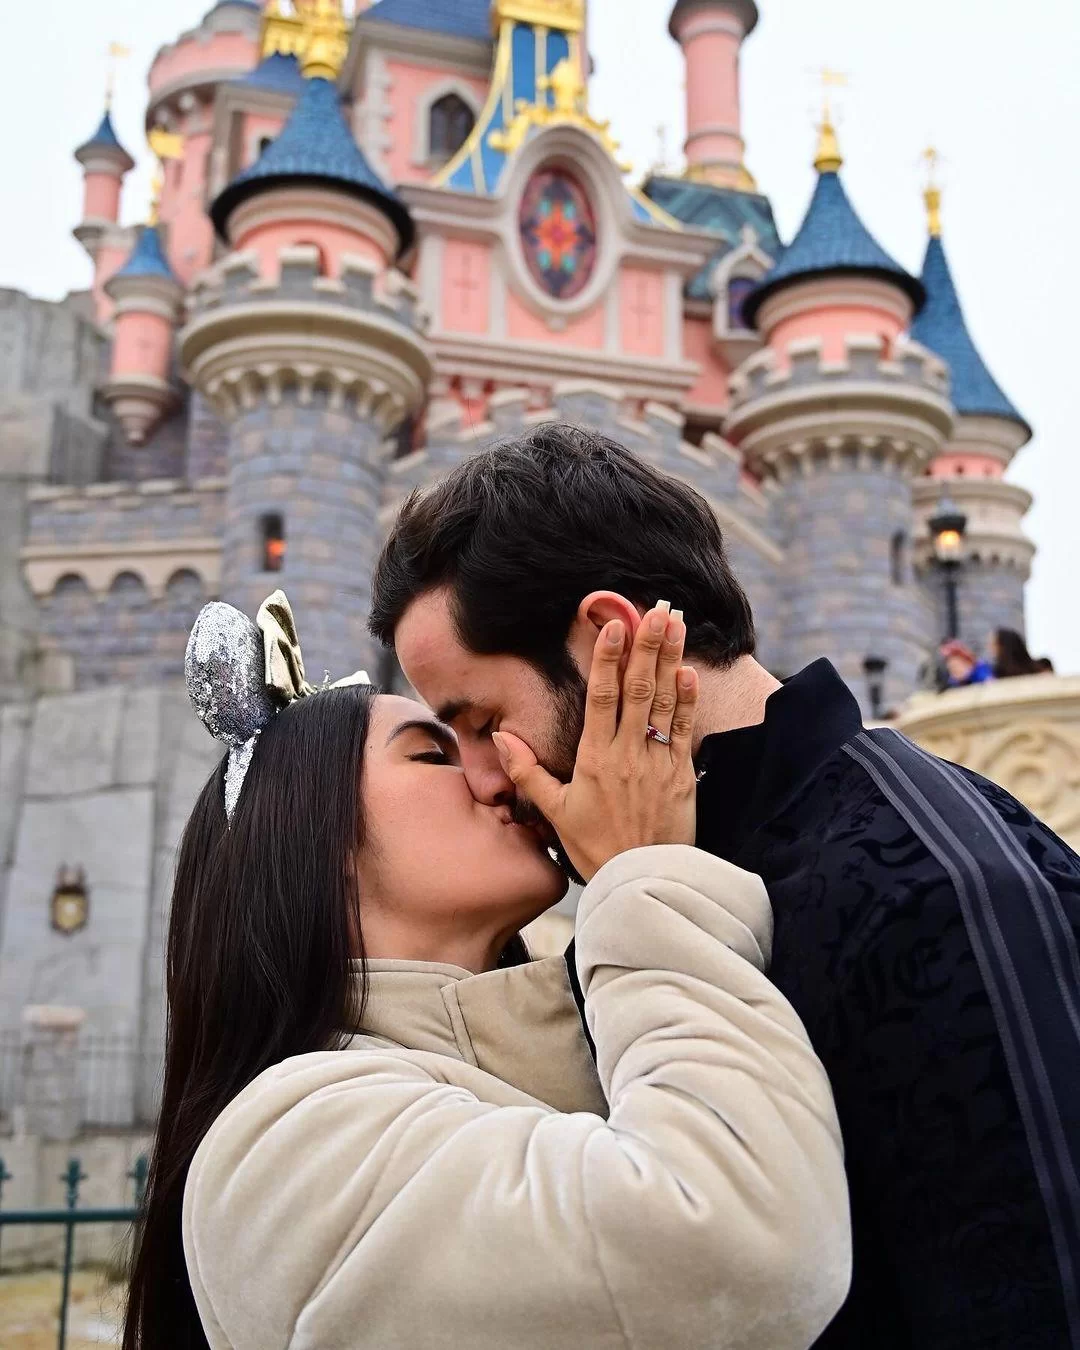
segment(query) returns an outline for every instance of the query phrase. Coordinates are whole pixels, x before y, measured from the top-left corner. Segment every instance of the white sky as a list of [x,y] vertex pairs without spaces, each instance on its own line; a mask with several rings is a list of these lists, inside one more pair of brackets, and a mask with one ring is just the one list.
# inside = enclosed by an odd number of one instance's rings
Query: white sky
[[[759,0],[761,23],[744,48],[743,101],[748,165],[773,203],[783,237],[791,238],[812,191],[813,124],[819,98],[815,72],[825,65],[847,73],[851,83],[839,95],[845,186],[867,226],[894,256],[917,272],[926,242],[919,153],[931,141],[943,154],[945,242],[973,335],[991,371],[1037,431],[1009,475],[1037,496],[1025,526],[1039,548],[1028,596],[1031,647],[1067,672],[1080,672],[1080,449],[1070,408],[1080,378],[1070,324],[1080,320],[1080,80],[1080,3],[1072,0],[933,0]],[[135,49],[119,76],[114,116],[121,139],[142,163],[126,184],[125,218],[139,220],[148,200],[149,164],[142,137],[144,77],[156,47],[199,19],[212,0],[52,0],[41,7],[7,2],[5,79],[0,84],[7,208],[0,215],[0,283],[52,299],[89,284],[89,263],[70,235],[81,206],[81,171],[70,155],[100,119],[108,42],[119,39]],[[657,126],[668,127],[668,160],[678,156],[684,132],[681,57],[665,28],[673,0],[591,0],[591,46],[596,65],[592,111],[609,118],[630,159],[643,171],[657,156]]]

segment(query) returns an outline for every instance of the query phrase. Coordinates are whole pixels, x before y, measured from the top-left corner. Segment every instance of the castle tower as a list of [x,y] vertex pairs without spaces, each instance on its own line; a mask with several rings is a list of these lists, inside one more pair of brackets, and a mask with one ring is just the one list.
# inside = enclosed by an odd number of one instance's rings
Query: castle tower
[[946,491],[967,517],[966,560],[961,572],[958,610],[962,636],[977,649],[984,652],[991,629],[1002,626],[1024,632],[1024,591],[1035,549],[1022,530],[1021,522],[1033,499],[1024,488],[1004,481],[1003,474],[1019,449],[1031,439],[1031,428],[991,375],[969,334],[941,237],[940,191],[933,183],[925,192],[929,221],[929,238],[922,274],[928,301],[912,327],[912,336],[947,362],[951,373],[951,397],[958,416],[952,435],[923,478],[915,480],[914,497],[917,518],[916,559],[937,620],[936,631],[945,634],[945,603],[941,574],[931,565],[932,547],[927,521],[935,512],[942,493]]
[[758,23],[758,10],[754,0],[677,0],[669,22],[669,30],[682,49],[686,66],[687,135],[685,145],[689,177],[724,187],[755,191],[755,182],[744,166],[745,144],[742,137],[739,68],[741,44]]
[[773,494],[780,541],[786,552],[780,599],[785,671],[791,672],[828,653],[869,714],[875,713],[867,674],[883,672],[881,708],[895,705],[912,691],[928,652],[926,602],[911,570],[912,481],[940,451],[953,423],[945,369],[938,358],[901,337],[923,299],[923,288],[875,242],[853,209],[838,174],[842,163],[831,121],[825,116],[815,165],[819,176],[810,206],[796,237],[746,303],[745,315],[762,333],[766,346],[745,361],[732,378],[732,409],[725,433],[742,448],[747,465]]
[[107,294],[115,304],[111,372],[102,392],[122,427],[128,443],[137,446],[143,444],[165,414],[178,405],[178,395],[171,378],[174,334],[179,317],[183,290],[164,256],[158,227],[152,223],[143,229],[131,257],[104,286]]
[[94,292],[99,319],[104,319],[110,307],[104,297],[104,285],[122,263],[130,246],[130,236],[119,228],[120,203],[124,178],[135,166],[134,160],[120,142],[113,125],[110,112],[107,108],[100,124],[92,137],[76,149],[75,157],[84,170],[84,198],[82,219],[73,232],[94,263]]
[[228,478],[221,581],[223,597],[250,614],[276,585],[285,587],[300,619],[309,676],[317,682],[325,669],[339,677],[370,661],[373,649],[365,627],[370,597],[370,577],[380,538],[378,515],[384,472],[384,442],[399,424],[422,406],[431,366],[415,313],[415,292],[394,263],[412,243],[414,228],[406,207],[374,174],[343,119],[334,79],[344,57],[346,28],[338,7],[336,29],[321,6],[313,12],[301,63],[307,82],[291,118],[257,163],[234,179],[212,205],[213,224],[234,250],[196,286],[193,317],[179,339],[186,374],[229,423]]

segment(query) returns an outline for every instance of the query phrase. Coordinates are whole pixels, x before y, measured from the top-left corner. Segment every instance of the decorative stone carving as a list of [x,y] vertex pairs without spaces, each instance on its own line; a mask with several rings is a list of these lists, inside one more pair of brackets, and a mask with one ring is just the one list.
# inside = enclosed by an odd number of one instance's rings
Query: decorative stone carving
[[970,768],[1006,788],[1074,847],[1080,847],[1080,677],[1059,678],[1041,674],[948,691],[940,695],[919,695],[913,698],[895,725],[930,752]]

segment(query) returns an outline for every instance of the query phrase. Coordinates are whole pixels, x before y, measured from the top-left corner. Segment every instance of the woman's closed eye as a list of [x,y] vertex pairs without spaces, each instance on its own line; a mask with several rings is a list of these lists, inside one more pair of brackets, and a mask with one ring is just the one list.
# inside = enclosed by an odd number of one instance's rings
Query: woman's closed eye
[[448,754],[443,749],[434,749],[410,755],[409,758],[412,762],[419,762],[446,765],[452,764],[453,762]]

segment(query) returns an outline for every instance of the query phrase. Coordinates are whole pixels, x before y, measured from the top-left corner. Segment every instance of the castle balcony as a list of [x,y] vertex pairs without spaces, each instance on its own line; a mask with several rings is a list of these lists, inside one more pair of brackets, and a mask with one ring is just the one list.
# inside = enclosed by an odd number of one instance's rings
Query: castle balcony
[[1035,675],[996,681],[937,694],[920,694],[912,698],[893,725],[932,753],[980,773],[1011,792],[1074,848],[1080,848],[1080,676]]
[[946,366],[928,350],[903,339],[889,346],[880,336],[856,334],[847,336],[843,360],[825,360],[820,339],[800,339],[789,343],[783,360],[769,347],[751,355],[731,377],[732,402],[724,433],[738,445],[751,466],[768,468],[777,477],[818,467],[839,467],[851,459],[860,467],[880,466],[887,471],[918,472],[938,453],[952,431],[954,420]]
[[309,402],[317,389],[326,392],[334,408],[349,403],[387,430],[423,406],[432,363],[423,333],[427,322],[418,308],[415,288],[405,275],[391,271],[379,282],[379,268],[368,258],[347,254],[341,260],[341,277],[323,276],[320,252],[314,245],[293,245],[278,250],[279,276],[272,279],[262,275],[257,254],[233,253],[199,279],[194,289],[190,320],[179,336],[180,358],[187,375],[227,421],[265,396],[271,405],[279,404],[286,390],[296,389],[301,403]]

